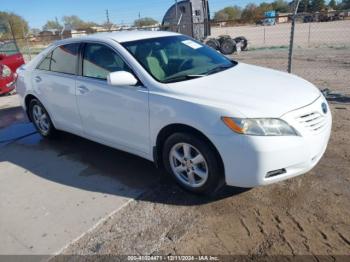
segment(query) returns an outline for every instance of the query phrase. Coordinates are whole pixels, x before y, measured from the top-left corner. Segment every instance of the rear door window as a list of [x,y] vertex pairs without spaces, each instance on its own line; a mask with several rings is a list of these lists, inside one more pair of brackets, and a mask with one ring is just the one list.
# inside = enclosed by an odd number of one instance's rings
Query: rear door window
[[60,46],[55,49],[52,54],[50,70],[54,72],[56,72],[75,75],[77,71],[77,60],[79,47],[79,43],[72,43],[74,44],[69,44]]

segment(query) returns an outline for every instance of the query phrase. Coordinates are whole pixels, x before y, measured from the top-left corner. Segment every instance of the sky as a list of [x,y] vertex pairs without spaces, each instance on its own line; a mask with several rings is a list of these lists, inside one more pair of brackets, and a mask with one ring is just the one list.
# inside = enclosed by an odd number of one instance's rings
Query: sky
[[[161,22],[163,16],[167,10],[176,0],[94,0],[0,0],[0,11],[13,12],[23,17],[29,24],[30,28],[37,28],[41,29],[47,20],[54,20],[56,16],[61,22],[61,18],[66,15],[76,15],[86,21],[91,21],[101,23],[106,22],[106,9],[108,9],[111,22],[116,24],[131,23],[138,18],[139,14],[143,17],[152,17]],[[253,2],[258,4],[264,0],[209,0],[210,9],[212,14],[224,7],[232,5],[244,6],[248,3]],[[268,0],[266,2],[272,2]]]

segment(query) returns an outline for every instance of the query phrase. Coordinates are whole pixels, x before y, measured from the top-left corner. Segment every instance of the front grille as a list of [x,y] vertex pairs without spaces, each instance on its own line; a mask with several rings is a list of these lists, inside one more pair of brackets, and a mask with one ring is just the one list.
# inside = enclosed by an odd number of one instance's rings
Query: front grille
[[320,131],[324,128],[326,124],[326,120],[325,116],[318,112],[311,112],[313,113],[306,114],[299,117],[297,119],[301,125],[308,130],[313,133],[319,132]]

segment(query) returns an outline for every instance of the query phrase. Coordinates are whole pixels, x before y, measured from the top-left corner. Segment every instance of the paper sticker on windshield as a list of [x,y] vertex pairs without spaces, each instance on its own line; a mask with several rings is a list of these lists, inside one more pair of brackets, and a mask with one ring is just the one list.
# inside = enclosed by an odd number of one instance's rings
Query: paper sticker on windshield
[[202,45],[191,40],[184,40],[186,41],[182,41],[182,43],[194,49],[197,49],[203,47]]

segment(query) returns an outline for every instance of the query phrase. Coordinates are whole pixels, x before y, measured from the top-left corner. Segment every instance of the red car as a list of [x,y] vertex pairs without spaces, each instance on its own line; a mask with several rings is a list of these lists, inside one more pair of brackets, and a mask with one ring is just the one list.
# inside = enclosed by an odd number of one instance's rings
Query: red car
[[18,47],[14,41],[7,41],[5,42],[0,42],[0,95],[6,94],[14,90],[15,88],[16,73],[16,69],[25,63],[23,57],[18,48]]

